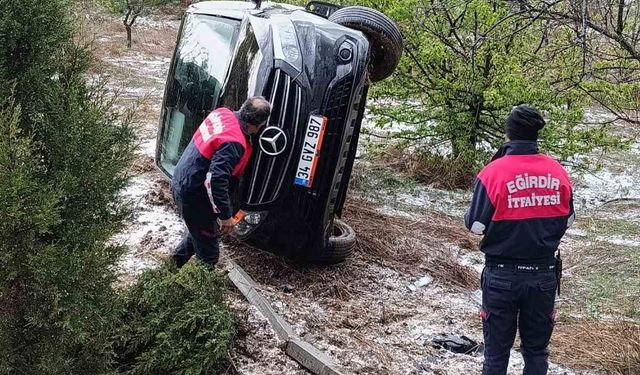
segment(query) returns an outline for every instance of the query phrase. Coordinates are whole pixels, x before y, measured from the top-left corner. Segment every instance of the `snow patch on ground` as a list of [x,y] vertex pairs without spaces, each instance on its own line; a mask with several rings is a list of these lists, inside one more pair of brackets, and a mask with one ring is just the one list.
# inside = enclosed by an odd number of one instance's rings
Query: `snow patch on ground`
[[142,26],[149,28],[163,29],[167,28],[174,29],[176,32],[179,27],[180,23],[181,22],[174,20],[160,19],[160,20],[146,16],[141,16],[136,19],[135,26],[139,27]]
[[466,203],[470,198],[470,193],[461,190],[455,191],[448,191],[429,186],[418,186],[415,190],[409,193],[401,193],[396,197],[398,202],[406,205],[432,209],[444,213],[448,215],[462,217],[466,211]]
[[588,233],[586,230],[580,229],[573,227],[572,227],[568,229],[566,233],[571,236],[581,237],[585,237],[589,234]]
[[133,221],[127,228],[112,239],[112,243],[126,246],[129,250],[126,255],[121,261],[119,269],[124,274],[134,277],[140,274],[144,269],[158,265],[160,261],[160,254],[168,255],[181,239],[184,228],[182,221],[177,214],[165,206],[147,204],[145,199],[154,188],[154,177],[159,178],[155,173],[136,176],[132,178],[127,188],[123,191],[122,196],[131,203],[134,213]]
[[128,276],[132,276],[136,277],[140,275],[144,270],[155,267],[159,265],[159,263],[155,261],[149,259],[141,258],[139,254],[128,252],[121,260],[119,266],[119,272],[123,274]]
[[144,141],[139,145],[139,149],[138,150],[140,154],[154,158],[155,157],[156,147],[156,138],[152,138]]
[[105,59],[105,62],[115,67],[123,69],[131,74],[135,74],[140,79],[148,79],[155,83],[164,84],[171,60],[169,57],[155,56],[146,56],[140,53],[133,53],[122,57],[112,57]]
[[630,198],[640,198],[640,166],[636,166],[635,170],[628,171],[628,174],[621,174],[606,170],[602,170],[592,173],[588,173],[572,176],[574,180],[574,202],[577,209],[584,208],[593,208],[613,199]]
[[469,252],[462,254],[458,256],[457,261],[461,265],[469,267],[473,269],[480,275],[484,267],[484,254],[479,251],[472,251],[474,252]]
[[[602,162],[602,169],[595,171],[580,171],[575,168],[567,167],[574,185],[574,202],[577,209],[590,209],[600,206],[606,202],[617,199],[640,199],[640,138],[636,138],[627,151],[616,152],[605,156]],[[585,121],[596,122],[604,122],[613,120],[611,114],[599,109],[586,109],[585,114]]]
[[601,241],[610,243],[616,245],[634,247],[640,247],[640,238],[630,238],[625,236],[621,236],[609,236],[607,237],[599,236],[594,239],[597,241]]

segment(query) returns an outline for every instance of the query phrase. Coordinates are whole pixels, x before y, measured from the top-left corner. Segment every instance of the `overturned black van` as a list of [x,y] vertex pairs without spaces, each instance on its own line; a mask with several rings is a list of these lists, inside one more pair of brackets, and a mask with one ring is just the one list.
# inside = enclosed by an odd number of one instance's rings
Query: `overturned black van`
[[188,8],[182,23],[166,86],[160,121],[155,163],[167,176],[171,176],[181,154],[197,128],[210,111],[221,106],[237,109],[248,96],[263,95],[272,103],[272,114],[266,127],[254,141],[254,153],[233,199],[235,208],[242,210],[242,218],[235,227],[234,237],[253,246],[300,260],[323,263],[338,263],[351,253],[357,239],[353,229],[340,219],[354,160],[369,84],[387,78],[395,70],[402,52],[402,38],[395,24],[380,12],[364,7],[337,7],[323,2],[311,2],[305,8],[275,3],[258,4],[236,1],[198,2]]

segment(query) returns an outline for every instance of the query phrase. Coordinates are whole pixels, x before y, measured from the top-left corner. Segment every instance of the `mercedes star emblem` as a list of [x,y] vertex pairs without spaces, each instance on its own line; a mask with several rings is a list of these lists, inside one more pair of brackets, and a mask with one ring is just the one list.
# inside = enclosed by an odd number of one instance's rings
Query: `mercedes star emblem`
[[272,156],[276,156],[282,153],[286,148],[287,144],[287,140],[285,132],[281,128],[274,126],[270,126],[265,128],[261,134],[259,140],[259,145],[262,151],[268,155]]

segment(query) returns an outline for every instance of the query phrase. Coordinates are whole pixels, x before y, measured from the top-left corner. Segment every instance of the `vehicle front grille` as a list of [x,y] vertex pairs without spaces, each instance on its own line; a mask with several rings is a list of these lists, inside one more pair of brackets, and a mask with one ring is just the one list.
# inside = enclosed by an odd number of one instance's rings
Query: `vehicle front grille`
[[292,154],[296,140],[302,102],[302,91],[300,86],[289,76],[279,69],[275,69],[272,74],[264,90],[263,94],[272,105],[272,112],[267,126],[275,126],[283,129],[287,139],[287,144],[284,152],[276,156],[271,156],[263,152],[258,141],[254,146],[253,155],[246,172],[243,195],[247,204],[262,204],[274,201],[278,196],[283,184],[288,167],[291,162]]

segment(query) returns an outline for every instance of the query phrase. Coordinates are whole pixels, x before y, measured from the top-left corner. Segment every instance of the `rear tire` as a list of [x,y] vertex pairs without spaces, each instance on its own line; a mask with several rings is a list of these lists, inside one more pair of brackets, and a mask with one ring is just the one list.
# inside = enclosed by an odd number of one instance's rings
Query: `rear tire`
[[324,249],[323,248],[319,254],[316,254],[307,260],[312,263],[321,264],[334,264],[342,262],[353,253],[356,243],[356,233],[350,226],[341,220],[336,218],[334,221],[334,235],[330,237]]
[[376,10],[370,8],[359,6],[352,6],[341,8],[330,15],[329,20],[338,24],[363,32],[367,37],[370,43],[370,58],[368,70],[369,74],[369,78],[371,82],[378,82],[390,76],[395,70],[401,58],[403,47],[403,40],[400,31],[394,22],[384,14]]

